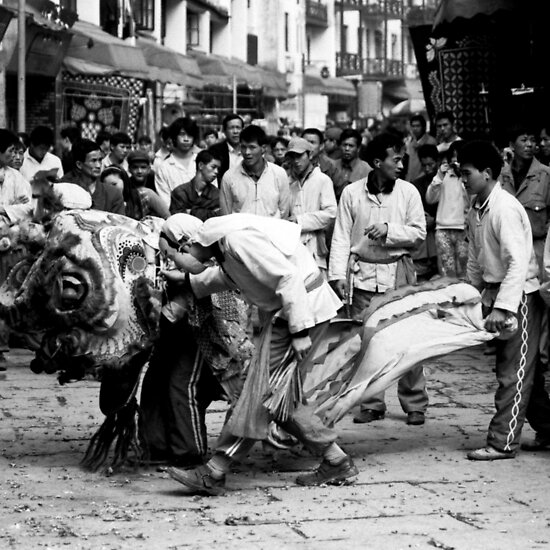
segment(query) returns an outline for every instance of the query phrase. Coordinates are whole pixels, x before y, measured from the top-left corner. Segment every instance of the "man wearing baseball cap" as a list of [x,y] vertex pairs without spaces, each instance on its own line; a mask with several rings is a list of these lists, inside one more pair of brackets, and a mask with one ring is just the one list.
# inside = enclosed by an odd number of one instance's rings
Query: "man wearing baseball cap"
[[319,167],[312,164],[311,158],[313,147],[306,139],[299,137],[291,138],[286,155],[290,168],[290,192],[291,196],[289,220],[298,223],[301,227],[301,241],[312,254],[322,273],[326,273],[327,266],[328,250],[326,245],[325,232],[335,219],[337,206],[332,181],[328,176],[322,173]]

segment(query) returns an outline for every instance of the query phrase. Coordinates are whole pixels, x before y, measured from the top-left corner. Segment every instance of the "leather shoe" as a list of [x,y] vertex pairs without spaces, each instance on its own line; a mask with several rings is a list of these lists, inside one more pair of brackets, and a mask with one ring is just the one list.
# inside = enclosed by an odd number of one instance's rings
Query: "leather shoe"
[[504,459],[511,459],[515,457],[516,453],[513,451],[502,451],[498,450],[493,447],[489,446],[482,448],[471,451],[467,453],[467,458],[471,460],[482,461],[490,461]]
[[526,441],[521,444],[521,449],[532,452],[550,450],[550,437],[539,434],[535,434],[537,435],[532,440]]
[[225,476],[218,479],[213,477],[211,469],[206,465],[190,470],[184,470],[173,467],[167,468],[167,473],[175,480],[185,486],[189,494],[212,496],[218,496],[224,494],[225,490]]
[[407,424],[410,425],[423,425],[425,422],[425,415],[423,412],[419,411],[413,411],[408,413]]
[[375,410],[371,409],[366,409],[360,411],[353,419],[353,423],[369,423],[378,420],[384,419],[385,415],[384,411]]

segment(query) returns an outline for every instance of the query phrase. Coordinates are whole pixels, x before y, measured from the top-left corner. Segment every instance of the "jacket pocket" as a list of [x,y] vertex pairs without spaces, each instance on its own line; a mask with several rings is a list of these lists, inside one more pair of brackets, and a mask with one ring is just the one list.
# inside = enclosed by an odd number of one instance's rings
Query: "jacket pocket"
[[534,199],[525,203],[524,207],[528,215],[531,225],[533,236],[533,238],[542,238],[546,236],[547,208],[546,204],[541,200]]

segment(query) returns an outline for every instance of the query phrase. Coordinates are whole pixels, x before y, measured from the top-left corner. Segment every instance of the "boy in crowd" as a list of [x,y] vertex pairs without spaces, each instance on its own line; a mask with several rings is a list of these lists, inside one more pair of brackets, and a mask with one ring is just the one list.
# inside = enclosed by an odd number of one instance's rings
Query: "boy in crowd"
[[110,153],[104,157],[101,163],[101,168],[102,172],[106,168],[113,165],[118,166],[128,172],[128,168],[127,157],[131,149],[131,139],[125,132],[117,132],[110,137]]

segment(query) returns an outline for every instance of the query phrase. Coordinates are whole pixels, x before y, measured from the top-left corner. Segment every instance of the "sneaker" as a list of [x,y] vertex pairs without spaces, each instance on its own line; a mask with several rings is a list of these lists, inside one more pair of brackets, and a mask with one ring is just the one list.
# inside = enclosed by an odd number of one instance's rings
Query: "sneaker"
[[323,460],[317,469],[312,472],[296,477],[296,484],[304,486],[318,486],[323,484],[334,485],[347,485],[353,483],[359,472],[352,460],[350,456],[346,456],[341,462],[335,465],[330,464],[327,460]]
[[212,478],[212,472],[208,466],[204,465],[191,470],[184,470],[170,466],[167,471],[170,476],[188,489],[190,494],[210,496],[219,496],[225,492],[225,476],[219,479]]
[[377,420],[381,420],[385,418],[385,412],[383,411],[370,409],[366,409],[360,411],[353,419],[353,423],[369,423]]
[[511,459],[515,457],[516,453],[513,451],[502,451],[498,450],[491,446],[487,446],[467,453],[467,458],[471,460],[482,461],[490,461],[504,459]]
[[521,444],[521,449],[532,452],[550,450],[550,437],[537,433],[533,439],[525,442]]
[[413,411],[408,413],[407,422],[405,422],[409,425],[423,425],[425,422],[425,415],[423,412],[419,411]]

